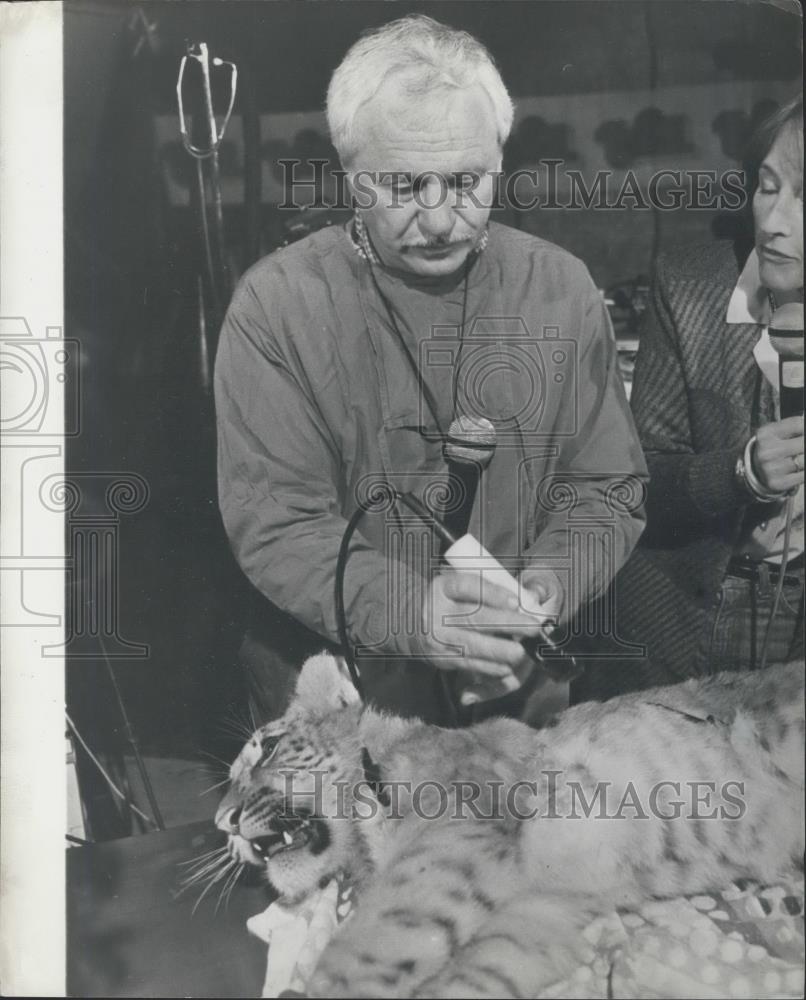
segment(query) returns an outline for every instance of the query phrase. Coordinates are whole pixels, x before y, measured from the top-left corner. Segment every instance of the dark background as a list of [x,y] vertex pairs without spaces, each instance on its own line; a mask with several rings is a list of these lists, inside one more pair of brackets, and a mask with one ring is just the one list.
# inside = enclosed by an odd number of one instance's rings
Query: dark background
[[[232,278],[282,239],[289,217],[276,207],[282,192],[275,161],[281,155],[331,155],[320,112],[330,74],[361,30],[415,10],[471,31],[489,46],[520,109],[504,163],[511,169],[555,156],[590,177],[607,167],[618,181],[631,168],[644,178],[659,168],[723,170],[740,165],[741,147],[754,119],[800,87],[800,21],[793,4],[712,0],[489,2],[254,2],[82,3],[64,4],[64,149],[67,336],[81,341],[82,432],[69,442],[68,467],[72,472],[137,472],[149,485],[149,504],[119,523],[119,573],[107,582],[119,594],[119,632],[124,639],[148,645],[147,657],[114,660],[114,670],[142,746],[152,756],[191,757],[202,748],[227,758],[232,750],[222,720],[242,704],[237,652],[252,596],[233,563],[219,524],[215,499],[213,410],[208,380],[217,329],[200,332],[197,295],[199,266],[198,220],[191,207],[192,163],[178,142],[175,89],[178,67],[187,40],[207,41],[212,54],[238,63],[239,97],[220,159],[225,198],[226,257]],[[537,211],[506,215],[506,221],[557,242],[583,258],[603,289],[647,276],[658,248],[736,233],[743,216],[703,211]],[[125,749],[121,723],[105,666],[91,646],[68,663],[68,703],[79,726],[94,749],[113,755]],[[243,112],[250,107],[259,122],[263,193],[259,210],[243,214]],[[216,106],[220,111],[226,87],[216,79]],[[72,581],[72,599],[83,601],[80,581]]]

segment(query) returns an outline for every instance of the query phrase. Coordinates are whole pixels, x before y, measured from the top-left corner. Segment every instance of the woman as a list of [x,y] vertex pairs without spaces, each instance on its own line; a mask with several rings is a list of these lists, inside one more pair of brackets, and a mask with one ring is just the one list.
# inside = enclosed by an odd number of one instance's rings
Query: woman
[[[576,687],[574,698],[599,697],[726,669],[751,669],[803,655],[803,417],[779,418],[777,357],[766,333],[773,310],[786,302],[803,302],[802,101],[799,97],[766,121],[757,135],[752,204],[756,246],[744,261],[730,244],[717,244],[658,259],[652,301],[637,357],[632,406],[650,471],[646,532],[635,553],[614,584],[613,644]],[[793,495],[793,513],[781,598],[767,637],[775,591],[781,574],[788,496]]]

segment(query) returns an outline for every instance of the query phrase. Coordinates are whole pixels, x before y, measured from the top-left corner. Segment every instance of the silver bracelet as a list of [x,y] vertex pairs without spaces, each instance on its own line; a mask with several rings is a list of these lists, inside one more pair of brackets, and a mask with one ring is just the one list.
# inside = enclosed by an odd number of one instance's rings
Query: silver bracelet
[[734,471],[734,476],[740,488],[754,500],[764,503],[771,503],[781,499],[787,495],[786,491],[778,493],[767,490],[759,480],[752,468],[752,453],[756,443],[755,435],[748,441],[743,453],[737,459]]

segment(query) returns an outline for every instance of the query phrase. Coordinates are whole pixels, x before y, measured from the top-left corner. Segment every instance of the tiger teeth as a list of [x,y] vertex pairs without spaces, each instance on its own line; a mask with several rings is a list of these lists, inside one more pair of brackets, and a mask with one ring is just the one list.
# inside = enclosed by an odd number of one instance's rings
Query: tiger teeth
[[294,842],[290,834],[286,830],[282,835],[284,843],[289,847]]

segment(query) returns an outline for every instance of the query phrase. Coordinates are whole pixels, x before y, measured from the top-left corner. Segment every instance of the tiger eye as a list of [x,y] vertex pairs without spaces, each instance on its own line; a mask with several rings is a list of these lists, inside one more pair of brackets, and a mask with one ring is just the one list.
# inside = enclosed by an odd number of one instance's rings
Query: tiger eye
[[269,762],[276,750],[283,735],[270,735],[265,737],[261,741],[261,747],[262,755],[257,766],[262,766]]

